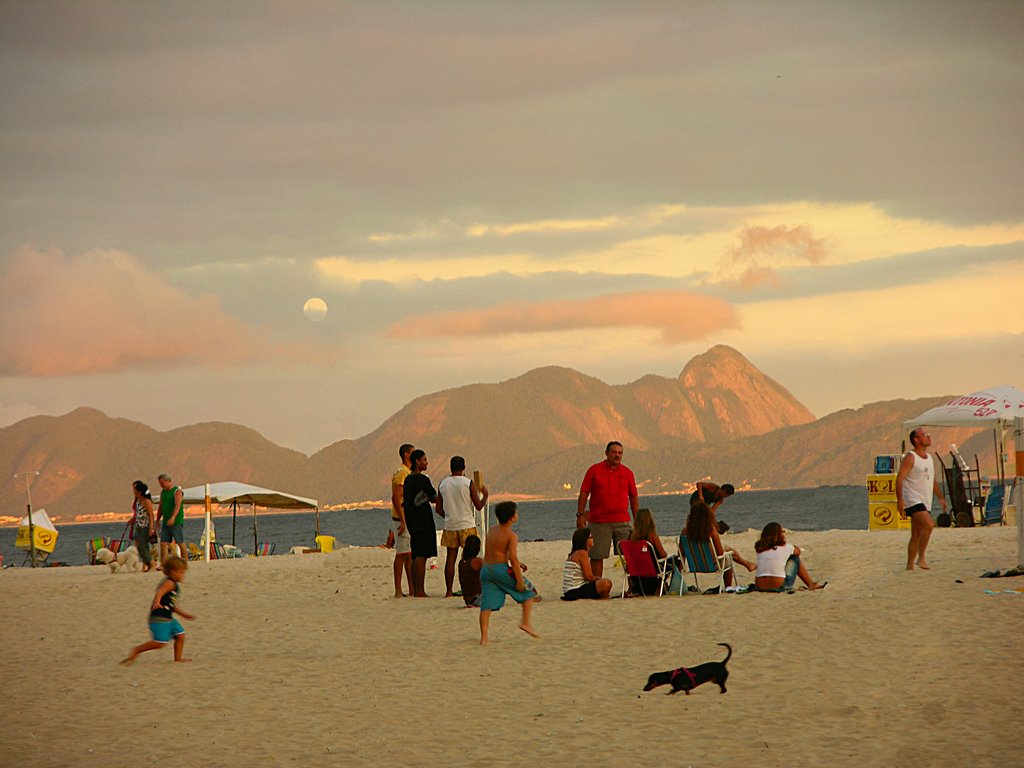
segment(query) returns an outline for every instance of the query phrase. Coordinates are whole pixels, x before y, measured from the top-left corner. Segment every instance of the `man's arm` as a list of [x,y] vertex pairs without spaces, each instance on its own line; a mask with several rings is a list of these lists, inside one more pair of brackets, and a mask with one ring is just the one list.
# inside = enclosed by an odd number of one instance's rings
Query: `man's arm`
[[183,492],[180,488],[175,492],[174,499],[174,509],[171,518],[172,521],[176,519],[181,510],[183,501]]
[[577,505],[576,524],[578,528],[586,527],[588,523],[586,511],[587,499],[590,494],[592,479],[592,474],[589,468],[582,482],[580,488]]
[[635,519],[639,505],[637,488],[635,482],[635,477],[631,476],[630,478],[628,494],[629,494],[629,502],[633,518]]
[[435,510],[437,515],[444,518],[445,516],[443,505],[443,495],[439,490],[436,496],[436,505]]
[[470,483],[470,493],[472,502],[476,510],[480,511],[485,505],[489,495],[489,491],[485,484],[482,486],[479,492],[476,487],[475,481],[471,480]]
[[399,484],[392,483],[392,506],[399,520],[398,534],[404,534],[406,527],[404,508],[404,486]]
[[[913,467],[915,459],[912,452],[904,456],[897,475],[895,483],[895,487],[897,502],[897,513],[904,513],[903,488],[904,480]],[[943,498],[943,506],[945,509],[945,502]]]

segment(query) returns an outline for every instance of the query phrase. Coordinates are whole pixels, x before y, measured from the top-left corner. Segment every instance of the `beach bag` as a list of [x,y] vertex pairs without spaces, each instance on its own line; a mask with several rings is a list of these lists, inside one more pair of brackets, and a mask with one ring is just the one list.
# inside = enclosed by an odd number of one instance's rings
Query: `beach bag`
[[670,579],[667,591],[668,594],[680,594],[682,586],[682,572],[678,565],[678,558],[674,558],[670,563],[671,570],[670,575]]

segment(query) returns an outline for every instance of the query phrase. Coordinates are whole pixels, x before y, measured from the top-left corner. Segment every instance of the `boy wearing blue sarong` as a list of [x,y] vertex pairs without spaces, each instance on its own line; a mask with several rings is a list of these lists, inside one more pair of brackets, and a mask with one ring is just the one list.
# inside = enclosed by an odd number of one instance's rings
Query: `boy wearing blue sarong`
[[535,588],[522,574],[526,567],[518,560],[517,545],[518,539],[511,526],[518,520],[517,507],[514,502],[506,501],[496,505],[495,512],[499,525],[489,530],[486,538],[484,562],[481,571],[481,583],[482,589],[480,607],[481,644],[488,643],[488,630],[491,611],[499,611],[504,605],[506,594],[522,605],[522,619],[519,628],[533,637],[539,637],[532,627],[531,620],[532,604],[540,598]]

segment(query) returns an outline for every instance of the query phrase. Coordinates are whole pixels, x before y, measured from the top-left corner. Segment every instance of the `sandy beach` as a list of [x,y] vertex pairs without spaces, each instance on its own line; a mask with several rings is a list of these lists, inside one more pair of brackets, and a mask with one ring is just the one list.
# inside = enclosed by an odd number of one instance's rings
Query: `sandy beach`
[[[328,554],[192,563],[183,587],[181,606],[198,617],[186,625],[188,664],[173,664],[170,648],[145,654],[129,669],[117,665],[131,647],[149,638],[145,621],[157,574],[112,574],[104,567],[9,569],[0,574],[0,677],[4,694],[0,762],[23,766],[250,765],[422,766],[521,763],[536,765],[853,766],[1009,766],[1020,762],[1024,711],[1024,593],[986,594],[986,590],[1024,589],[1024,578],[979,579],[981,572],[1016,565],[1016,530],[1010,527],[936,531],[929,552],[931,572],[904,572],[907,531],[792,532],[788,539],[803,548],[812,577],[830,582],[824,592],[671,597],[563,604],[557,597],[567,542],[523,543],[520,554],[545,599],[534,612],[539,641],[518,630],[519,608],[510,602],[491,621],[491,645],[478,646],[478,613],[455,599],[391,599],[391,552],[353,547]],[[734,646],[727,695],[706,684],[688,696],[640,691],[649,673],[722,658],[721,641]],[[752,556],[755,531],[727,536],[727,543]],[[428,572],[427,592],[443,594],[441,569]],[[622,570],[606,567],[618,591]]]

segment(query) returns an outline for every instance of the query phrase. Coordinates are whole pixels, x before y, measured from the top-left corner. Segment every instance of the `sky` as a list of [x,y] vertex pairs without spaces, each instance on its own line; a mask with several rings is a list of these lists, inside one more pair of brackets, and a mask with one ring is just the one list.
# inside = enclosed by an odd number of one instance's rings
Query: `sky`
[[[0,9],[0,425],[88,406],[165,429],[211,420],[246,424],[276,443],[308,453],[368,433],[418,395],[474,383],[504,381],[541,366],[566,366],[617,385],[651,374],[676,378],[690,358],[721,342],[738,350],[819,416],[881,400],[960,394],[1000,384],[1024,385],[1024,9],[1018,2],[306,2],[2,1]],[[329,307],[320,323],[306,319],[302,306],[315,296]]]

